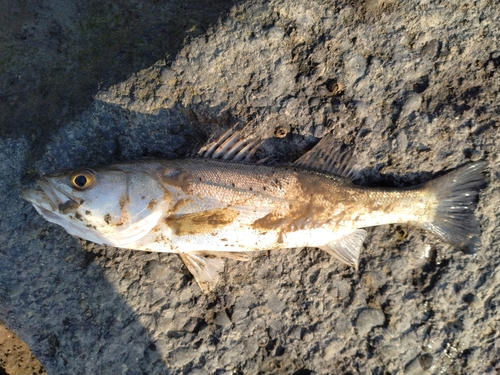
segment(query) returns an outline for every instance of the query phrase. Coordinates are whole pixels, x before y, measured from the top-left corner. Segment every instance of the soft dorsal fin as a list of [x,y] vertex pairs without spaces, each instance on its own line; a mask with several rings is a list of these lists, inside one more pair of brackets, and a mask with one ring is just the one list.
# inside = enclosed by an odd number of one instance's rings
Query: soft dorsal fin
[[342,144],[336,143],[332,134],[330,133],[324,137],[309,151],[294,162],[294,165],[307,169],[311,169],[323,172],[331,173],[333,174],[351,179],[354,177],[354,160],[352,156],[352,152],[345,146]]
[[246,138],[242,136],[242,131],[239,131],[232,128],[227,131],[217,140],[200,148],[197,154],[202,157],[209,158],[238,161],[250,161],[257,150],[264,140],[260,137],[251,136]]

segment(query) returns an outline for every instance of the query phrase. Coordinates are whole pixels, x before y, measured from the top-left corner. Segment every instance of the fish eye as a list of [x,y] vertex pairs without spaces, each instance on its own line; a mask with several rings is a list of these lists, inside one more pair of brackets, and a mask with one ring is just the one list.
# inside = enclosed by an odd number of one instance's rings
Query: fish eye
[[95,177],[93,173],[91,171],[87,170],[80,170],[82,171],[77,171],[73,173],[70,177],[70,179],[72,186],[76,188],[76,189],[83,190],[87,188],[92,185],[95,181]]

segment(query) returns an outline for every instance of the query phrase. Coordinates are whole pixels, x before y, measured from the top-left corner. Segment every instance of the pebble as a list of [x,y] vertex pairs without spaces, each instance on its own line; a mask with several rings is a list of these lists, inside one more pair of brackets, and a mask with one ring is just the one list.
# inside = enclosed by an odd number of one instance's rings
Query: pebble
[[383,325],[385,320],[385,316],[382,310],[378,309],[366,309],[361,311],[356,320],[355,327],[360,335],[363,335],[369,332],[373,327]]
[[366,70],[366,59],[360,54],[355,53],[348,59],[345,65],[346,69],[346,77],[349,81],[350,84],[355,84],[356,80],[363,76]]
[[190,362],[196,357],[199,356],[197,352],[191,348],[187,347],[182,347],[176,349],[170,353],[169,358],[170,356],[170,361],[177,366],[184,366]]
[[405,375],[421,375],[426,374],[427,370],[429,370],[432,366],[433,360],[433,356],[430,354],[425,354],[416,357],[405,367],[404,372]]
[[231,321],[226,312],[224,311],[219,311],[216,315],[215,320],[216,324],[220,325],[224,327],[231,325]]
[[333,360],[338,354],[345,346],[345,344],[343,340],[333,340],[328,344],[327,344],[324,350],[324,359],[328,361]]
[[325,134],[326,130],[325,126],[321,125],[317,125],[316,127],[315,125],[313,136],[316,138],[323,138]]
[[484,158],[484,152],[480,150],[473,150],[470,157],[470,160],[474,162],[481,160]]
[[270,294],[267,301],[267,305],[269,308],[270,309],[275,312],[280,312],[284,309],[285,305],[284,304],[277,295],[273,294]]

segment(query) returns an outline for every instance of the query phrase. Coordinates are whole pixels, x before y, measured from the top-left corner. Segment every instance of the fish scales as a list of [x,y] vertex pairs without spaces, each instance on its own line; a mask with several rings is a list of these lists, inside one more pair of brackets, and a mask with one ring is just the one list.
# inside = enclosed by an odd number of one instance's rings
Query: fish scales
[[[195,159],[186,161],[184,168],[192,177],[192,191],[194,195],[214,202],[214,206],[206,207],[210,209],[221,207],[241,206],[242,203],[250,207],[258,205],[268,207],[268,221],[265,216],[252,223],[244,222],[265,229],[283,229],[278,219],[283,216],[290,222],[304,222],[297,229],[309,228],[318,224],[329,225],[333,231],[336,226],[361,227],[391,223],[416,222],[431,215],[430,208],[436,203],[434,198],[419,188],[405,189],[375,189],[356,186],[341,178],[291,167],[271,167],[232,163],[216,160],[202,161]],[[290,232],[294,226],[286,228]],[[276,220],[272,221],[274,211]]]
[[[38,184],[42,190],[25,189],[22,194],[46,219],[64,227],[69,233],[94,242],[130,249],[178,253],[205,293],[214,289],[224,264],[222,258],[245,260],[244,252],[301,247],[318,247],[344,263],[356,267],[366,232],[365,227],[394,223],[406,223],[416,225],[430,231],[453,245],[466,250],[475,250],[480,242],[480,228],[471,208],[484,181],[482,173],[486,166],[484,162],[472,163],[439,178],[411,188],[372,188],[354,185],[347,177],[352,175],[351,158],[339,149],[332,149],[331,138],[327,137],[293,165],[274,166],[236,161],[253,154],[261,141],[240,139],[240,133],[234,132],[223,136],[215,145],[206,148],[207,157],[170,160],[153,159],[131,161],[112,165],[85,168],[42,176]],[[231,156],[234,160],[214,160],[210,155]]]

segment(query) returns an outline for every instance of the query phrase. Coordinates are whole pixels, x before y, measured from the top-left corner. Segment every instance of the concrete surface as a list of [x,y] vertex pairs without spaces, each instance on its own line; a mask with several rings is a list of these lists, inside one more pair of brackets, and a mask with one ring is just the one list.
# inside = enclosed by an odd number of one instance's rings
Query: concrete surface
[[[40,2],[4,1],[7,12],[1,29],[0,78],[0,176],[0,321],[26,341],[49,374],[243,374],[264,373],[319,374],[494,374],[500,370],[500,322],[496,311],[500,301],[500,188],[499,179],[500,61],[500,10],[491,1],[328,1],[154,2],[70,2],[61,0]],[[278,161],[292,162],[330,130],[355,149],[358,164],[364,167],[361,183],[377,186],[407,186],[425,181],[471,160],[489,160],[488,186],[481,194],[477,212],[483,230],[482,247],[474,254],[466,254],[409,225],[370,228],[358,272],[340,265],[315,248],[261,253],[248,263],[229,262],[215,295],[203,295],[176,255],[117,250],[78,240],[38,216],[30,205],[19,199],[20,189],[33,183],[39,172],[146,156],[182,157],[197,149],[208,137],[238,122],[284,138],[272,138],[262,146],[261,156],[273,155]]]

